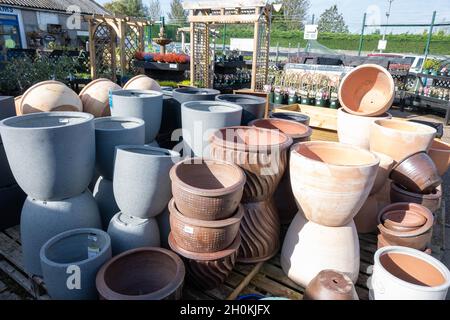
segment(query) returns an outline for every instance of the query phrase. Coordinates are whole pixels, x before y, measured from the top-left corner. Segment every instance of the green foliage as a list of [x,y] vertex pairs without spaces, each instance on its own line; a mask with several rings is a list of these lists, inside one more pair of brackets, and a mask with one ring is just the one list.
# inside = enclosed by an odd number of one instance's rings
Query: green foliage
[[304,23],[303,23],[306,19],[308,11],[310,7],[310,3],[309,0],[282,0],[282,9],[281,11],[283,16],[284,24],[287,30],[296,30],[303,29]]
[[318,22],[318,31],[321,32],[344,33],[348,33],[348,27],[345,23],[343,15],[339,13],[337,6],[338,5],[334,5],[327,9],[322,13]]
[[168,15],[171,22],[175,24],[182,25],[187,22],[187,14],[185,10],[183,9],[181,0],[172,0],[171,5],[171,11]]
[[162,14],[161,10],[160,1],[158,0],[150,0],[150,2],[148,8],[148,14],[150,18],[154,21],[158,21],[160,18]]
[[425,62],[423,68],[427,70],[430,70],[439,71],[440,69],[441,62],[439,60],[433,59],[428,58]]
[[112,2],[104,4],[104,7],[108,10],[116,14],[134,17],[148,17],[148,9],[144,4],[143,6],[142,0],[112,0]]

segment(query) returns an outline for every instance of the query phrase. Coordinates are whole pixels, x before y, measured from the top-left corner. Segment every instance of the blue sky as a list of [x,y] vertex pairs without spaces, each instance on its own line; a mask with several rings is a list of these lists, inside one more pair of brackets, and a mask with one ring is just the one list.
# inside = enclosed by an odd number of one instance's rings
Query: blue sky
[[[337,4],[339,10],[344,16],[346,22],[351,32],[359,32],[361,27],[362,19],[364,12],[367,12],[369,21],[385,23],[386,19],[385,13],[388,7],[388,0],[310,0],[311,6],[309,11],[309,15],[315,14],[316,20],[324,10],[335,4]],[[390,23],[428,23],[431,21],[432,11],[437,10],[437,22],[445,21],[450,23],[450,0],[393,0],[390,19]],[[166,13],[170,11],[170,4],[171,0],[160,0],[162,10]],[[394,33],[398,32],[407,31],[406,29],[398,29],[392,30],[388,29],[388,32],[393,31]],[[422,29],[412,28],[409,32],[422,32]],[[100,3],[104,3],[111,0],[96,0]],[[149,3],[149,0],[143,0],[144,3]],[[211,0],[212,3],[221,0]]]

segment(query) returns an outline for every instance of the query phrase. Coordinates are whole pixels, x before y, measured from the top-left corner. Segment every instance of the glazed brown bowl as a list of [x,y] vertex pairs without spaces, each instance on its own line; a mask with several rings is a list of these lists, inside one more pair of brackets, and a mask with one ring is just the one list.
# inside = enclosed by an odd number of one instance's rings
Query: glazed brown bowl
[[440,176],[443,176],[448,169],[450,165],[450,144],[440,140],[434,139],[431,146],[428,151],[429,155],[435,164],[438,170]]
[[240,223],[242,219],[244,212],[242,205],[240,205],[233,216],[224,220],[210,221],[206,221],[187,217],[180,213],[176,206],[174,198],[169,202],[170,220],[171,231],[176,242],[180,247],[186,250],[198,253],[208,253],[220,251],[230,246],[235,239],[239,231]]
[[209,160],[197,158],[193,158],[180,162],[173,166],[170,172],[170,177],[172,181],[172,191],[178,210],[186,217],[208,221],[225,219],[233,215],[238,207],[241,200],[246,180],[245,176],[241,168],[232,163],[219,160]]
[[252,121],[247,125],[261,128],[273,130],[277,130],[289,136],[293,139],[293,143],[301,142],[305,141],[309,141],[312,134],[312,129],[308,126],[298,122],[289,120],[269,118],[267,119],[257,119]]
[[352,281],[348,276],[341,272],[334,270],[327,269],[319,272],[310,282],[304,292],[303,300],[359,300],[359,299]]
[[96,281],[96,286],[101,299],[106,300],[146,300],[181,299],[182,290],[185,274],[185,267],[180,257],[171,251],[161,248],[145,247],[127,251],[116,256],[103,265],[97,274]]
[[406,188],[407,190],[418,193],[429,193],[443,182],[433,161],[426,152],[418,152],[406,158],[395,165],[392,170],[390,175],[390,179]]
[[420,204],[429,209],[429,210],[434,213],[441,208],[442,191],[442,187],[439,186],[427,194],[416,193],[408,191],[401,186],[395,183],[391,183],[390,198],[392,203],[401,202],[407,202]]

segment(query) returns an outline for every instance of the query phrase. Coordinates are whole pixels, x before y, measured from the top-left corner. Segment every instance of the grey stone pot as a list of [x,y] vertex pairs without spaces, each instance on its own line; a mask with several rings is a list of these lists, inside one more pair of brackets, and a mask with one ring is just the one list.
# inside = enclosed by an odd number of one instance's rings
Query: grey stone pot
[[107,229],[112,218],[120,210],[116,202],[114,197],[113,186],[113,182],[104,178],[100,176],[97,181],[94,188],[93,195],[97,203],[99,210],[102,222],[103,230],[107,230]]
[[161,92],[140,90],[118,90],[111,93],[112,97],[111,116],[127,117],[133,117],[141,119],[145,121],[145,144],[154,141],[160,129],[162,116],[163,95]]
[[15,104],[14,97],[10,96],[0,96],[0,120],[2,120],[11,117],[16,116]]
[[73,112],[52,112],[48,113],[36,113],[9,118],[0,122],[0,129],[6,153],[13,175],[22,189],[31,197],[35,199],[55,201],[76,196],[83,192],[87,188],[94,173],[95,159],[95,140],[93,115],[85,113]]
[[155,218],[142,219],[124,214],[119,212],[112,219],[108,228],[108,233],[111,238],[113,255],[116,255],[128,250],[143,247],[160,247],[160,237],[159,228]]
[[218,101],[234,103],[240,105],[243,109],[241,125],[247,126],[249,122],[257,119],[264,118],[265,114],[266,106],[267,102],[265,98],[260,97],[251,95],[239,94],[224,94],[216,96],[216,100]]
[[101,228],[101,221],[96,202],[89,190],[75,197],[59,201],[48,202],[48,201],[35,200],[29,196],[25,201],[22,211],[21,218],[21,237],[24,267],[29,274],[42,276],[39,253],[42,245],[54,236],[62,232],[78,228]]
[[100,175],[109,180],[113,179],[115,147],[118,145],[143,145],[145,141],[145,123],[142,119],[126,117],[103,117],[103,118],[94,119],[96,143],[96,170]]
[[236,104],[226,102],[214,101],[194,101],[182,103],[182,125],[183,147],[183,155],[188,156],[203,157],[207,158],[210,156],[209,147],[209,137],[218,129],[231,126],[239,126],[241,122],[243,108]]
[[1,215],[0,222],[0,231],[17,225],[20,223],[20,215],[22,207],[26,197],[26,195],[20,187],[16,184],[9,186],[0,188],[0,211]]
[[15,184],[16,182],[13,175],[11,171],[10,165],[9,165],[4,147],[2,143],[0,143],[0,188],[3,187],[9,186]]
[[51,298],[57,300],[93,300],[98,299],[98,295],[95,283],[96,275],[101,266],[109,260],[112,256],[110,236],[102,230],[90,228],[81,228],[67,231],[54,236],[43,245],[40,251],[40,257],[43,276],[47,291]]
[[172,91],[172,97],[181,104],[192,101],[214,101],[216,96],[221,93],[219,90],[204,88],[200,88],[187,87],[183,88],[178,88]]
[[163,212],[156,217],[157,222],[159,227],[160,237],[161,247],[168,249],[170,249],[170,247],[168,243],[168,238],[171,230],[170,223],[170,213],[167,207]]
[[169,177],[169,172],[173,165],[180,160],[180,154],[174,151],[147,146],[118,146],[116,150],[116,156],[113,182],[114,196],[119,207],[123,213],[143,219],[153,217],[159,214],[166,208],[168,203],[171,198],[171,181]]

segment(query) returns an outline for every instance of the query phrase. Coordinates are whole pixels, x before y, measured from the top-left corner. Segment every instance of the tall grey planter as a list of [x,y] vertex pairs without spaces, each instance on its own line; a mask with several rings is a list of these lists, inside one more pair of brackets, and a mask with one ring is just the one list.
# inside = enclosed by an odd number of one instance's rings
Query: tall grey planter
[[37,113],[9,118],[0,122],[0,130],[8,161],[14,176],[21,188],[31,197],[35,199],[55,201],[76,196],[83,192],[88,186],[93,175],[95,163],[95,139],[93,115],[85,113],[73,112],[53,112],[49,113]]
[[163,211],[167,205],[171,197],[171,182],[169,176],[169,172],[173,165],[180,160],[180,154],[175,151],[147,146],[118,146],[116,150],[116,156],[113,183],[114,195],[118,206],[123,213],[144,219],[154,217]]
[[108,261],[112,256],[110,236],[102,230],[90,228],[82,228],[67,231],[59,234],[47,241],[42,247],[40,251],[41,266],[43,273],[43,277],[47,291],[52,299],[61,300],[93,300],[98,298],[95,282],[96,275],[101,266]]
[[104,178],[105,177],[99,177],[95,185],[94,189],[93,194],[98,206],[101,217],[102,222],[103,230],[107,230],[107,229],[112,218],[116,213],[120,211],[114,197],[113,186],[113,182]]
[[266,109],[267,99],[260,97],[251,95],[239,94],[224,94],[216,96],[216,101],[228,102],[233,103],[240,105],[243,109],[241,125],[247,126],[250,121],[257,119],[264,118]]
[[100,175],[109,180],[113,179],[115,147],[118,145],[143,145],[145,142],[145,123],[142,119],[126,117],[106,117],[102,118],[98,118],[94,120],[95,127],[96,147],[96,170]]
[[14,97],[10,96],[0,96],[0,120],[2,120],[11,117],[16,116],[15,104]]
[[26,199],[22,209],[21,220],[21,237],[24,267],[29,274],[42,276],[39,253],[41,248],[44,243],[54,236],[62,232],[77,228],[101,228],[101,220],[97,205],[91,193],[87,190],[78,196],[59,201],[54,201],[50,202],[39,200],[35,200],[30,196]]
[[145,121],[145,144],[154,141],[160,129],[162,116],[163,94],[157,91],[133,90],[118,90],[112,92],[112,101],[111,112],[112,116],[125,117],[133,117],[141,119]]
[[183,156],[191,156],[208,158],[210,156],[209,147],[209,138],[216,130],[224,127],[237,126],[241,124],[242,111],[242,107],[236,104],[226,102],[214,101],[194,101],[182,103],[182,121],[183,151]]

